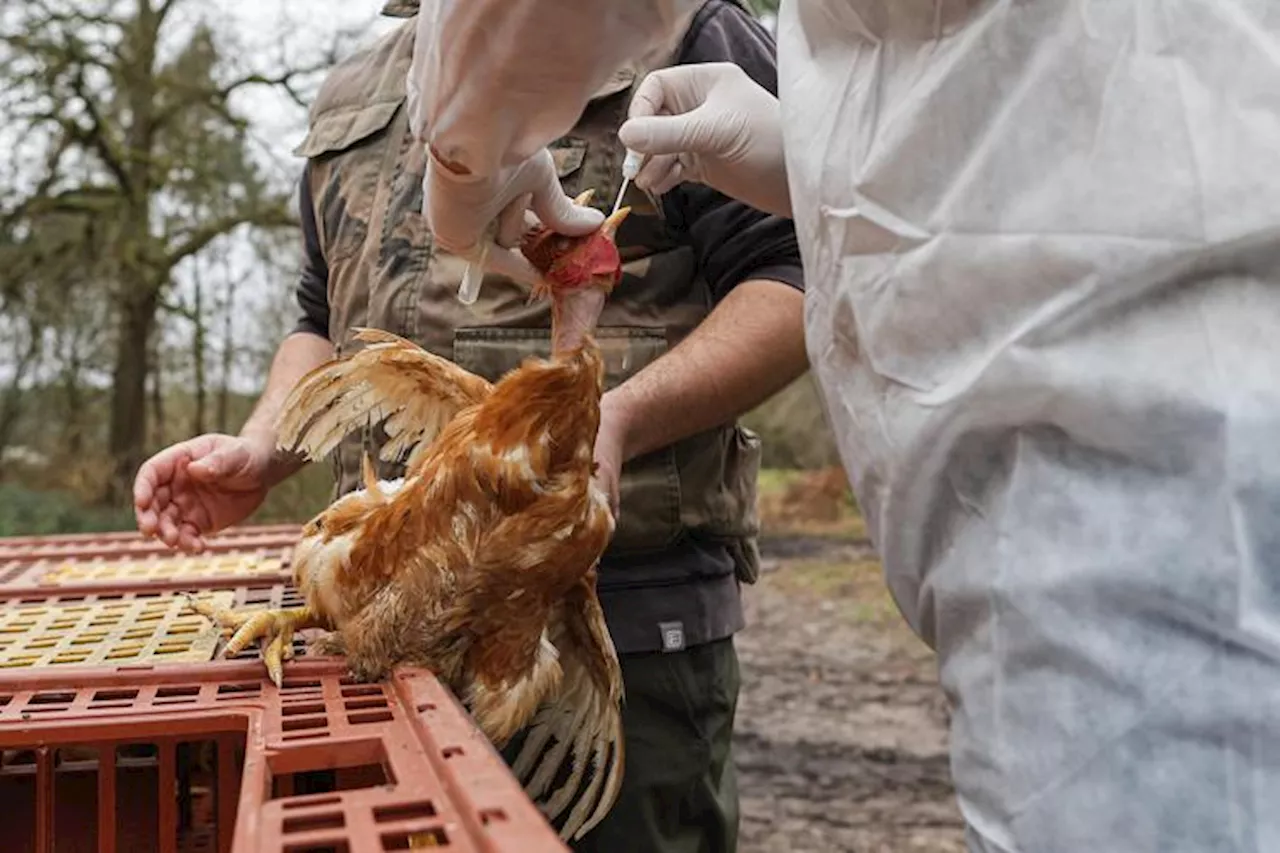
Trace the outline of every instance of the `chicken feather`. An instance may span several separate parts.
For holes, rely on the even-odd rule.
[[[393,334],[360,327],[353,339],[368,345],[348,358],[333,361],[308,373],[296,385],[285,404],[278,425],[279,445],[310,460],[325,457],[349,434],[381,422],[389,438],[379,457],[393,462],[406,453],[429,444],[459,411],[484,399],[493,390],[490,382]]]

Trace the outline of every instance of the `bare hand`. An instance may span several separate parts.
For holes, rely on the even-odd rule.
[[[270,487],[268,472],[272,448],[264,442],[218,434],[207,434],[172,446],[155,455],[141,466],[134,483],[134,508],[139,530],[146,536],[158,538],[169,546],[193,553],[204,549],[204,537],[245,520],[262,504]]]

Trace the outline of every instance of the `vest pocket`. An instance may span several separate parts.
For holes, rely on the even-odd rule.
[[[400,101],[393,101],[358,107],[333,108],[314,117],[307,136],[294,152],[313,160],[313,192],[317,225],[320,230],[325,257],[332,272],[365,244],[383,168],[383,150],[381,146],[364,144],[376,136],[385,133],[395,117]]]
[[[608,550],[611,555],[660,550],[673,545],[681,535],[681,486],[675,448],[665,448],[632,461],[623,467],[620,485],[620,508],[617,529]],[[493,382],[531,357],[547,358],[550,354],[550,330],[543,328],[459,328],[454,333],[454,361],[460,366]],[[665,330],[627,327],[604,327],[596,330],[595,337],[604,358],[606,391],[617,386],[667,351],[668,345]]]

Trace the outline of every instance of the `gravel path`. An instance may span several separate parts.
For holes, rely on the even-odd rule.
[[[865,853],[963,853],[962,826],[952,791],[946,751],[947,714],[931,653],[909,632],[886,593],[873,554],[865,543],[837,543],[802,537],[765,542],[766,567],[760,582],[748,591],[748,628],[737,640],[744,675],[735,743],[743,810],[741,853],[830,853],[837,850]]]

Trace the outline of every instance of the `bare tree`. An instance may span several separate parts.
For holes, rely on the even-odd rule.
[[[111,397],[108,446],[115,472],[104,498],[123,499],[146,445],[148,375],[153,361],[149,348],[157,336],[157,321],[177,266],[242,228],[290,228],[295,224],[286,189],[273,186],[248,150],[245,118],[232,107],[236,93],[256,87],[274,87],[303,102],[303,84],[332,60],[329,56],[309,67],[240,68],[224,60],[212,28],[199,24],[180,37],[170,33],[177,8],[189,7],[199,15],[200,0],[27,0],[0,13],[0,122],[13,129],[31,160],[41,164],[39,177],[27,191],[0,198],[0,234],[53,216],[78,219],[105,252],[94,260],[95,287],[106,294],[112,309]],[[26,262],[44,278],[54,260],[27,255]]]

